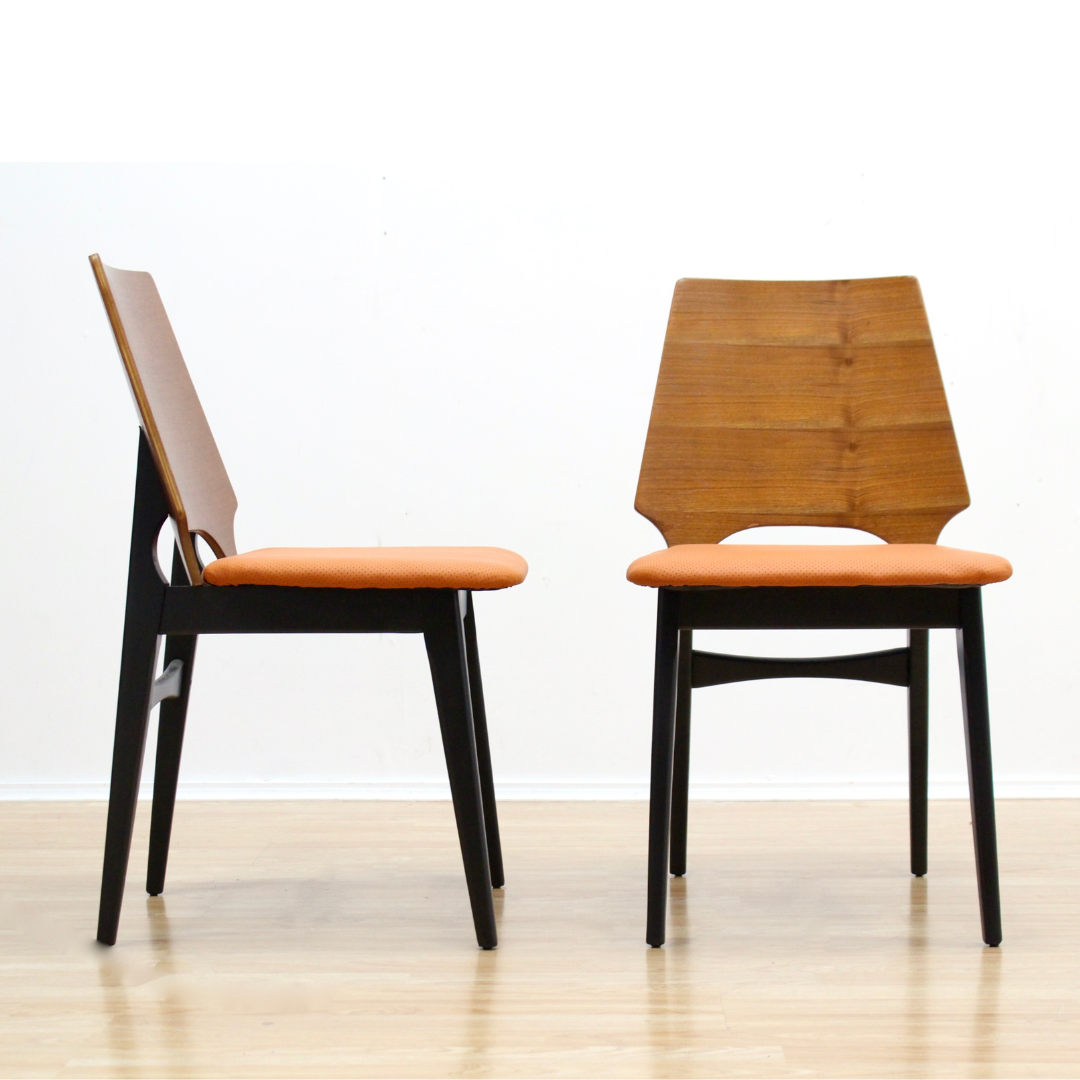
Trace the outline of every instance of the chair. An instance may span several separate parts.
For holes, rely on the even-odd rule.
[[[471,592],[506,588],[523,582],[528,568],[521,556],[500,548],[269,548],[237,555],[233,532],[236,499],[151,275],[107,268],[96,254],[90,259],[139,415],[140,432],[120,680],[97,940],[111,946],[116,940],[150,709],[161,702],[146,890],[153,896],[163,891],[183,737],[197,638],[206,633],[422,633],[426,643],[476,935],[482,949],[494,948],[497,942],[492,890],[504,880]],[[154,547],[166,518],[171,518],[176,537],[170,583],[160,571]],[[194,536],[201,536],[218,558],[203,566],[195,548]],[[154,679],[159,639],[165,636],[164,672]]]
[[[680,280],[675,289],[634,507],[657,526],[669,547],[634,561],[626,575],[631,582],[658,589],[650,805],[647,942],[656,948],[664,944],[668,873],[685,874],[692,689],[747,680],[778,678],[844,678],[891,684],[908,688],[911,871],[921,877],[927,869],[928,630],[955,627],[957,635],[983,939],[999,945],[1001,931],[981,587],[1010,577],[1012,568],[1003,558],[936,545],[941,528],[970,502],[918,282],[908,277],[822,282]],[[707,628],[844,628],[907,628],[908,647],[860,655],[814,659],[774,659],[713,654],[693,649],[693,630]],[[870,532],[888,543],[850,546],[719,544],[728,536],[753,526],[845,526]]]

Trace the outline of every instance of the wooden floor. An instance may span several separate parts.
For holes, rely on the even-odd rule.
[[[92,944],[104,819],[103,804],[0,804],[0,1076],[169,1076],[890,1077],[1075,1076],[1080,1074],[1080,801],[1012,801],[999,803],[1005,942],[999,950],[980,943],[968,811],[960,802],[931,803],[931,876],[917,881],[906,873],[906,806],[896,803],[693,803],[689,877],[673,883],[668,946],[654,951],[644,945],[646,805],[639,803],[505,803],[501,809],[509,885],[498,895],[501,947],[487,954],[475,948],[449,805],[438,803],[181,803],[167,892],[150,900],[141,889],[146,842],[143,806],[118,946],[110,950]]]

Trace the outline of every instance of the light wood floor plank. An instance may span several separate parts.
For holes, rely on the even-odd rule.
[[[207,1076],[864,1077],[1075,1076],[1080,1070],[1080,801],[1011,801],[999,803],[1005,942],[997,951],[980,944],[968,808],[957,802],[931,803],[931,875],[916,881],[906,873],[906,806],[898,803],[692,803],[689,875],[672,886],[669,945],[660,951],[644,946],[646,804],[637,803],[505,803],[501,809],[508,884],[497,900],[501,948],[489,954],[476,950],[450,806],[444,803],[179,803],[166,894],[153,900],[143,893],[147,808],[142,806],[118,945],[110,951],[92,944],[105,812],[103,804],[0,803],[0,1076]]]

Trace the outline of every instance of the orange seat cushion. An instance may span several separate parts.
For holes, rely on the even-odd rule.
[[[863,586],[980,586],[1008,579],[1012,573],[1010,562],[998,556],[928,544],[821,545],[797,545],[690,544],[673,546],[635,560],[627,570],[627,579],[641,586]]]
[[[501,589],[520,584],[526,577],[528,566],[522,557],[509,550],[490,547],[379,547],[375,548],[268,548],[219,559],[206,566],[204,573],[205,582],[216,586],[235,585],[267,585],[321,588],[383,588],[387,589],[438,588],[481,590]]]

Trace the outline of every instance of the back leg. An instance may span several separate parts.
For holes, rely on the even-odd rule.
[[[911,629],[909,633],[909,688],[908,692],[910,861],[912,875],[922,876],[927,873],[928,771],[928,629]]]
[[[688,802],[692,677],[692,630],[680,630],[679,635],[679,652],[672,787],[670,874],[677,876],[685,876],[687,863]]]
[[[164,668],[177,659],[183,664],[179,697],[162,700],[159,709],[158,736],[146,888],[149,895],[159,895],[164,887],[187,710],[198,636],[172,635],[166,638]],[[180,553],[174,546],[172,573],[172,585],[182,586],[187,584],[187,575]]]
[[[143,633],[131,633],[125,628],[116,724],[97,939],[105,945],[115,944],[139,791],[157,646],[157,633],[143,628]]]
[[[165,586],[152,550],[168,511],[145,436],[140,433],[140,438],[116,722],[97,937],[102,944],[113,945],[116,939],[138,797]]]
[[[180,696],[162,700],[159,709],[158,734],[146,888],[150,895],[159,895],[164,887],[188,703],[197,642],[197,636],[169,636],[166,640],[164,667],[176,660],[183,662]]]

